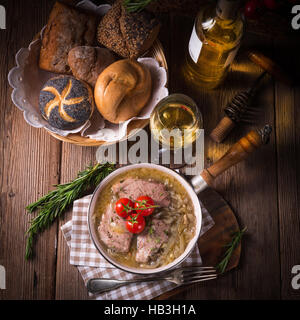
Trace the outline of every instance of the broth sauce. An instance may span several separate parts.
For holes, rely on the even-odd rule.
[[[100,224],[102,215],[106,212],[108,206],[112,204],[113,208],[115,203],[120,197],[112,191],[112,187],[116,184],[123,181],[128,178],[141,179],[147,181],[151,181],[164,184],[166,190],[168,191],[170,203],[167,208],[156,208],[153,214],[146,218],[146,229],[153,218],[159,218],[170,227],[167,243],[162,246],[160,254],[151,259],[146,263],[140,263],[136,261],[137,243],[137,235],[134,235],[131,244],[130,249],[128,253],[120,253],[111,248],[109,248],[103,243],[98,235],[99,240],[106,251],[113,259],[126,266],[138,268],[156,268],[170,263],[182,254],[195,233],[196,221],[193,204],[189,195],[185,189],[174,177],[170,175],[155,169],[143,168],[132,169],[118,176],[103,188],[97,200],[96,207],[93,217],[96,230]]]

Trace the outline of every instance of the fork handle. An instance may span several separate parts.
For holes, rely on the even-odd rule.
[[[99,278],[90,279],[87,283],[87,287],[88,291],[95,294],[96,293],[102,293],[109,290],[116,289],[124,285],[135,283],[144,282],[158,281],[165,280],[170,280],[172,279],[168,277],[164,277],[162,278],[146,278],[142,279],[124,280],[111,279]]]

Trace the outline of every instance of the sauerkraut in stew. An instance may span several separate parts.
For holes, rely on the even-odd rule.
[[[112,180],[101,192],[98,198],[93,220],[98,231],[98,237],[107,253],[121,264],[131,267],[150,268],[156,268],[170,263],[182,254],[195,234],[196,222],[192,200],[182,185],[173,177],[155,169],[139,168],[130,170]]]

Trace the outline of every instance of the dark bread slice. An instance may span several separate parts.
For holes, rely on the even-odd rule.
[[[122,4],[123,0],[120,0],[115,2],[111,9],[103,18],[98,26],[97,38],[98,42],[125,58],[136,58],[142,54],[151,47],[158,34],[160,27],[159,21],[155,18],[154,14],[144,10],[138,13],[127,13]]]
[[[136,13],[128,13],[122,5],[122,14],[120,20],[120,28],[126,43],[129,53],[130,58],[136,58],[142,54],[150,48],[157,37],[160,29],[160,25],[159,21],[155,18],[154,14],[148,11],[144,10],[140,12]]]
[[[123,57],[129,57],[130,54],[120,28],[120,23],[119,23],[122,13],[122,9],[121,2],[117,1],[102,19],[98,26],[97,37],[98,42]]]

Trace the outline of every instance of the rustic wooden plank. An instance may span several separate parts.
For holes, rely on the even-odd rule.
[[[276,129],[277,151],[278,175],[278,197],[279,217],[280,239],[281,269],[281,293],[282,299],[300,299],[300,291],[292,289],[291,282],[292,275],[291,272],[293,265],[299,265],[300,257],[300,230],[299,173],[300,148],[299,131],[299,125],[300,115],[299,111],[300,95],[299,93],[300,87],[299,80],[293,88],[280,83],[276,83],[275,98],[276,96]],[[299,70],[300,64],[299,59],[300,49],[296,42],[289,41],[289,39],[283,39],[280,41],[274,39],[274,45],[279,60],[285,62],[286,70]]]
[[[59,228],[58,239],[57,258],[56,281],[56,299],[88,299],[87,291],[84,285],[84,283],[76,267],[69,264],[69,250],[65,240],[60,229]],[[61,183],[64,183],[74,179],[79,171],[84,169],[88,165],[96,162],[96,147],[82,147],[69,144],[63,143],[62,149],[61,172]],[[72,218],[72,213],[70,209],[60,221],[59,226],[60,227]]]
[[[0,180],[1,197],[0,226],[0,264],[5,267],[7,277],[6,290],[0,290],[0,299],[53,299],[54,295],[56,252],[55,246],[56,238],[56,228],[55,224],[40,237],[35,248],[37,255],[32,261],[26,262],[24,258],[25,250],[25,238],[24,234],[29,225],[29,216],[25,215],[25,206],[49,190],[53,184],[58,182],[59,161],[60,153],[60,143],[56,141],[41,129],[35,129],[31,127],[24,121],[23,114],[12,104],[10,96],[11,92],[7,80],[8,71],[15,65],[14,55],[22,46],[27,47],[32,37],[41,27],[47,19],[44,9],[49,6],[48,1],[36,1],[26,3],[18,1],[7,1],[3,3],[7,11],[7,30],[0,30],[0,71],[0,93],[2,98],[0,102],[0,119],[1,123],[0,136],[1,145]]]
[[[208,282],[192,288],[181,295],[173,298],[196,299],[235,299],[272,298],[276,299],[280,297],[280,268],[278,248],[278,216],[276,200],[277,192],[276,179],[275,140],[273,136],[270,145],[251,156],[248,160],[231,169],[218,179],[215,185],[217,191],[225,198],[236,213],[241,225],[248,227],[248,234],[245,238],[241,260],[241,268],[226,275],[213,283]],[[240,56],[233,68],[234,72],[229,74],[224,84],[218,89],[208,92],[200,89],[196,91],[182,80],[181,68],[184,58],[183,48],[187,46],[193,22],[179,16],[174,18],[171,29],[176,36],[172,37],[171,51],[172,55],[170,64],[173,68],[172,76],[170,83],[173,92],[181,92],[189,95],[196,100],[203,114],[204,121],[206,166],[220,157],[234,142],[251,129],[251,126],[240,127],[233,132],[223,144],[217,144],[211,141],[208,135],[220,119],[222,107],[240,90],[245,88],[258,76],[260,69],[247,60],[240,50]],[[259,125],[267,122],[273,124],[274,112],[273,83],[266,78],[263,92],[256,98],[256,103],[262,106],[264,112],[260,117]],[[244,48],[251,45],[266,45],[271,42],[267,37],[258,39],[248,36],[244,41]],[[273,265],[271,274],[269,264]],[[262,288],[261,280],[265,281]],[[256,261],[260,261],[258,267]]]

